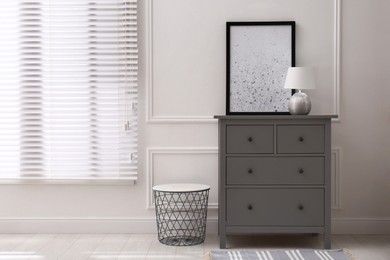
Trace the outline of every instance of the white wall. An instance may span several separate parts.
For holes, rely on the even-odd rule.
[[[390,81],[388,77],[390,70],[390,36],[388,26],[388,10],[390,10],[390,1],[384,0],[373,1],[363,0],[342,0],[342,45],[341,59],[342,63],[341,72],[341,103],[342,123],[334,125],[333,143],[342,148],[341,165],[341,210],[334,212],[333,216],[343,223],[339,230],[355,227],[359,230],[367,231],[374,230],[390,233],[390,100]]]
[[[156,232],[151,197],[151,186],[160,183],[178,181],[209,183],[212,187],[208,230],[216,233],[217,171],[217,125],[211,116],[225,112],[225,22],[237,20],[295,20],[297,24],[297,65],[316,67],[319,88],[310,92],[314,106],[312,112],[325,113],[339,113],[342,121],[333,123],[333,160],[332,175],[334,184],[333,191],[333,231],[340,233],[390,233],[390,97],[390,82],[387,78],[390,66],[390,53],[387,48],[390,44],[386,18],[390,2],[385,0],[212,0],[139,0],[140,28],[140,163],[139,180],[135,186],[107,184],[103,185],[41,184],[12,185],[1,184],[0,195],[0,232]],[[341,1],[341,49],[337,49],[337,32],[335,6]],[[341,51],[341,67],[337,68],[337,51]],[[341,85],[337,84],[339,70]]]

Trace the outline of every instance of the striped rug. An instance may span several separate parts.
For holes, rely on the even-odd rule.
[[[274,250],[252,251],[212,251],[207,254],[206,259],[215,260],[350,260],[354,259],[349,252],[346,252],[342,250],[324,250],[296,249],[294,250]]]

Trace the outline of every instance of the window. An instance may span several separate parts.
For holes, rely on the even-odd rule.
[[[137,0],[16,0],[0,2],[0,179],[136,179],[137,163]]]

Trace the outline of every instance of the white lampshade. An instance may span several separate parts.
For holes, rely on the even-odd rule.
[[[312,68],[304,67],[289,67],[288,70],[285,84],[284,88],[287,89],[315,89],[315,83],[314,72]]]

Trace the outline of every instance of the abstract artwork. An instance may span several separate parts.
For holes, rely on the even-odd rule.
[[[292,90],[283,88],[288,68],[294,66],[295,46],[295,22],[227,22],[227,87],[226,114],[288,114],[288,101],[292,94]]]

